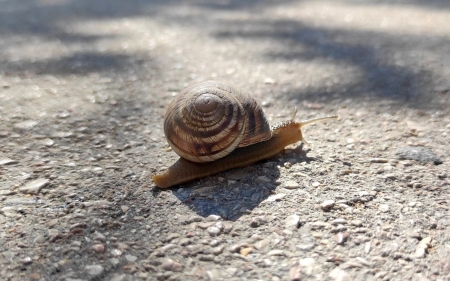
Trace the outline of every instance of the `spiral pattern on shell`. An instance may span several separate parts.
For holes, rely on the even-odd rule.
[[[183,158],[193,162],[209,162],[226,156],[237,147],[242,147],[266,140],[271,137],[271,130],[266,118],[258,102],[248,93],[228,83],[213,81],[207,81],[190,86],[177,95],[170,105],[165,115],[164,130],[167,141],[174,151]]]

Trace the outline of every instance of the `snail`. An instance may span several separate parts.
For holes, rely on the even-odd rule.
[[[302,135],[301,128],[312,123],[339,118],[335,116],[330,116],[299,122],[295,122],[296,108],[291,119],[270,128],[269,124],[259,103],[248,93],[237,87],[225,82],[205,81],[188,87],[175,97],[166,112],[164,119],[164,132],[169,145],[181,157],[176,162],[161,174],[153,175],[152,179],[159,188],[166,188],[208,176],[230,169],[248,166],[256,162],[274,157],[289,145],[300,141],[307,144]]]

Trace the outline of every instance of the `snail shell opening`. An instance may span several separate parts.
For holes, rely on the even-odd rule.
[[[271,135],[270,127],[257,101],[247,93],[238,88],[227,83],[212,81],[207,81],[188,87],[177,95],[170,105],[165,115],[164,130],[168,143],[177,154],[190,161],[197,162],[210,162],[226,156],[237,147],[245,146],[269,139]]]

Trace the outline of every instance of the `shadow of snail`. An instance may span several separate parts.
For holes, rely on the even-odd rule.
[[[295,121],[296,109],[291,119],[276,125],[271,128],[259,103],[248,93],[228,83],[213,81],[207,81],[190,86],[177,95],[165,113],[164,132],[170,147],[181,157],[176,162],[161,174],[153,175],[152,179],[159,188],[167,188],[234,168],[244,167],[259,161],[274,157],[289,145],[301,141],[306,144],[301,131],[302,127],[316,122],[337,119],[338,115],[308,120],[299,122]]]

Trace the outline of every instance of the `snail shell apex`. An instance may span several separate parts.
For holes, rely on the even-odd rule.
[[[243,147],[270,139],[272,135],[268,122],[258,102],[248,93],[237,87],[225,82],[205,81],[188,87],[175,97],[165,114],[164,131],[167,141],[174,151],[183,158],[193,162],[210,162],[221,158],[229,154],[237,147]]]

